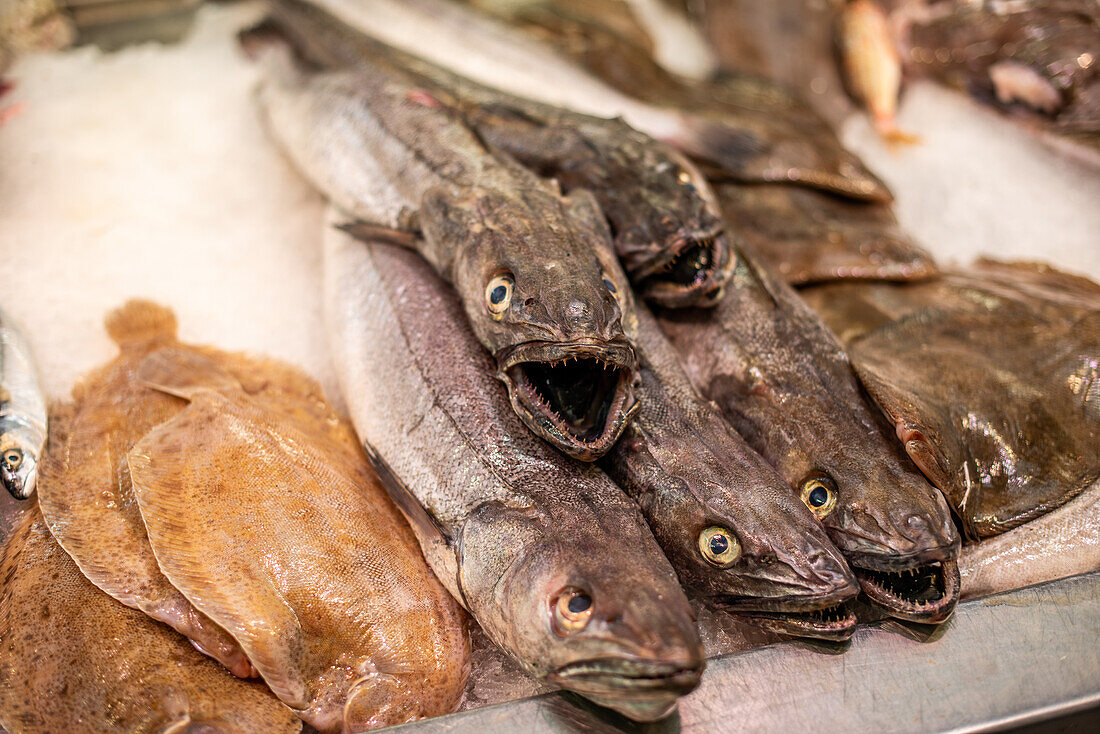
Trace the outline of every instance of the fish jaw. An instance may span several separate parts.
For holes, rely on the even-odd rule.
[[[600,705],[618,712],[635,721],[657,721],[667,716],[675,709],[677,699],[695,689],[701,677],[704,662],[700,659],[686,659],[680,663],[660,663],[640,660],[632,661],[619,658],[574,662],[557,670],[549,676],[550,680],[564,688],[582,695]]]
[[[32,459],[26,457],[25,462],[29,461],[32,465],[29,469],[9,470],[6,465],[0,465],[0,480],[11,496],[16,499],[21,500],[27,499],[34,493],[35,489],[37,470]]]
[[[594,461],[611,449],[639,407],[635,393],[637,378],[636,358],[632,347],[625,343],[600,344],[592,341],[569,342],[530,342],[511,349],[499,361],[498,377],[506,384],[512,408],[532,431],[571,457],[584,461]],[[581,395],[570,394],[578,385],[586,383],[596,387]]]
[[[720,226],[703,231],[677,233],[672,243],[657,249],[658,255],[628,274],[645,300],[660,306],[670,308],[713,306],[720,300],[733,269],[734,259],[728,236]]]
[[[865,596],[873,603],[882,608],[891,616],[908,621],[930,624],[942,623],[951,615],[959,597],[961,583],[957,560],[952,559],[913,566],[904,570],[885,572],[858,568],[857,573]]]
[[[855,576],[845,565],[838,573],[818,573],[814,579],[803,579],[799,589],[783,596],[767,597],[724,597],[715,599],[716,605],[725,611],[767,629],[787,635],[837,641],[847,640],[854,631],[858,619],[848,604],[859,595],[860,586]]]

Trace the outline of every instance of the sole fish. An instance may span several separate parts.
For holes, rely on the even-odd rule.
[[[386,486],[412,524],[430,566],[494,641],[531,673],[638,720],[654,720],[669,714],[679,697],[696,687],[703,665],[702,650],[689,605],[667,560],[632,502],[597,468],[571,461],[525,430],[510,408],[505,391],[493,378],[492,362],[471,331],[457,299],[414,253],[383,244],[366,245],[330,227],[326,233],[325,262],[326,315],[338,376],[356,426]]]
[[[213,731],[234,734],[301,732],[301,722],[260,683],[235,679],[220,666],[197,653],[183,637],[141,613],[120,604],[92,585],[53,539],[37,509],[31,509],[5,546],[0,564],[0,648],[0,724],[11,734],[58,731],[95,733],[110,731],[142,732]]]

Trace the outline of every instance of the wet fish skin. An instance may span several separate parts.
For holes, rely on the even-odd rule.
[[[188,730],[245,734],[257,732],[301,732],[301,722],[262,685],[236,679],[217,664],[196,652],[180,635],[137,611],[117,603],[90,583],[52,537],[37,509],[31,507],[5,546],[0,564],[0,637],[6,642],[0,649],[0,724],[11,734],[38,732],[159,732]]]
[[[0,308],[0,480],[13,499],[24,500],[34,494],[38,472],[38,463],[47,437],[47,407],[28,340],[13,318]]]
[[[640,411],[618,444],[600,463],[612,477],[638,504],[685,587],[727,611],[748,615],[750,620],[788,634],[844,640],[854,631],[855,615],[838,611],[841,619],[832,625],[804,613],[830,609],[854,598],[860,590],[857,581],[815,517],[778,474],[735,433],[713,407],[696,392],[653,316],[643,307],[639,309],[638,351],[641,364]],[[700,534],[717,529],[737,554],[719,567],[702,553]]]
[[[545,47],[538,35],[523,34],[469,8],[436,0],[414,0],[396,3],[391,0],[315,0],[319,4],[353,26],[409,53],[416,53],[477,81],[519,95],[538,95],[540,101],[603,117],[621,116],[628,124],[697,158],[713,162],[739,181],[791,181],[861,199],[890,200],[889,190],[853,156],[835,145],[827,150],[806,142],[812,134],[804,123],[815,123],[812,111],[794,115],[780,126],[774,111],[738,116],[736,108],[685,113],[651,101],[640,102],[562,58],[562,50]],[[641,51],[650,66],[667,78],[667,74]],[[581,32],[572,39],[584,38],[585,24],[573,24]],[[810,128],[831,135],[826,126],[811,124]],[[712,91],[708,89],[698,96],[704,100]]]
[[[524,430],[491,375],[491,361],[470,332],[456,300],[413,254],[381,243],[365,246],[335,230],[327,231],[325,261],[326,317],[338,375],[359,435],[365,441],[388,490],[410,520],[429,564],[454,596],[462,601],[489,637],[536,677],[547,679],[637,720],[653,720],[668,714],[678,697],[696,686],[704,663],[689,606],[672,570],[634,504],[595,466],[573,463]],[[588,622],[579,629],[568,627],[560,609],[574,592],[586,595]]]
[[[563,196],[553,183],[540,178],[508,158],[495,156],[461,120],[405,77],[375,66],[369,74],[353,71],[307,74],[288,65],[286,48],[281,57],[268,53],[268,74],[258,94],[272,136],[318,188],[350,215],[366,223],[349,227],[367,237],[382,229],[398,229],[400,242],[414,247],[458,290],[475,333],[497,360],[496,374],[508,386],[513,405],[530,429],[575,458],[592,461],[610,448],[634,413],[635,357],[629,340],[634,321],[632,291],[615,257],[606,220],[589,192],[580,189]],[[561,394],[563,362],[576,359],[610,373],[609,382],[574,406]],[[503,299],[495,312],[489,299],[500,291]],[[541,392],[536,385],[543,376],[552,385]]]
[[[773,466],[796,491],[812,486],[808,483],[823,475],[836,484],[836,506],[821,520],[859,579],[866,594],[893,615],[920,621],[943,621],[953,608],[958,593],[957,558],[960,542],[945,500],[910,463],[877,410],[867,404],[842,347],[811,310],[748,251],[741,249],[728,295],[713,312],[665,311],[658,314],[659,323],[683,360],[688,375],[704,395],[715,401],[738,433]],[[932,605],[916,605],[882,587],[883,583],[895,584],[899,579],[886,575],[926,568],[937,573],[942,594]]]
[[[555,179],[567,193],[578,188],[590,191],[611,224],[616,251],[629,277],[642,297],[665,306],[707,305],[719,299],[730,268],[727,236],[712,188],[700,171],[680,153],[617,119],[599,118],[532,101],[481,85],[382,43],[353,28],[320,7],[303,0],[281,0],[273,6],[271,19],[278,32],[289,38],[293,47],[310,61],[328,68],[357,68],[365,74],[376,68],[407,77],[412,84],[454,110],[493,148],[504,151],[543,177]],[[706,248],[701,255],[693,255],[692,249]]]
[[[982,261],[968,268],[950,270],[939,279],[903,287],[886,284],[832,284],[809,290],[804,296],[844,340],[861,380],[896,428],[896,433],[915,463],[948,498],[971,540],[999,534],[1052,510],[1093,484],[1100,475],[1100,396],[1095,386],[1100,355],[1100,285],[1047,267]]]

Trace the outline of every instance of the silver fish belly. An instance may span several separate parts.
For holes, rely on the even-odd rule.
[[[0,479],[9,493],[17,499],[27,499],[34,493],[37,474],[37,463],[42,451],[47,433],[46,401],[39,380],[28,340],[23,332],[6,312],[0,310]]]

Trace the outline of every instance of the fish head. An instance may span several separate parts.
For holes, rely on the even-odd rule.
[[[11,496],[17,499],[27,499],[34,493],[37,475],[37,459],[35,451],[30,449],[14,435],[9,433],[0,434],[0,480]]]
[[[734,257],[728,232],[715,194],[701,172],[682,155],[663,145],[654,151],[652,143],[646,149],[645,166],[630,169],[630,186],[613,186],[603,193],[608,216],[614,226],[615,245],[629,276],[640,294],[645,300],[664,307],[712,306],[721,298],[732,271]]]
[[[892,616],[918,622],[939,623],[951,614],[959,595],[959,574],[956,561],[962,545],[948,505],[942,494],[928,483],[893,446],[884,446],[887,460],[880,456],[869,462],[839,461],[827,469],[811,470],[795,489],[807,507],[819,517],[857,577],[864,594]]]
[[[605,222],[590,194],[578,190],[566,198],[538,188],[505,193],[484,193],[469,207],[455,206],[446,193],[432,197],[429,214],[421,220],[452,221],[451,232],[437,232],[428,236],[461,236],[468,240],[454,263],[455,283],[474,331],[497,361],[498,377],[506,384],[512,406],[528,428],[570,456],[591,462],[610,449],[636,409],[637,359],[629,336],[637,326],[630,286],[613,253]]]
[[[643,521],[623,497],[622,522],[616,521],[613,534],[600,529],[601,518],[579,506],[569,517],[544,515],[534,508],[511,508],[491,502],[478,509],[463,531],[463,539],[474,533],[491,533],[495,543],[463,543],[464,548],[493,548],[488,557],[462,557],[462,588],[472,612],[494,640],[512,654],[528,671],[636,720],[657,720],[673,710],[677,699],[697,687],[705,660],[689,605],[670,566]]]

